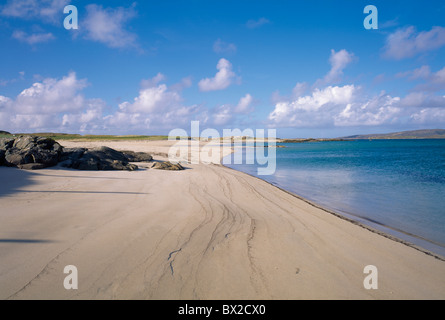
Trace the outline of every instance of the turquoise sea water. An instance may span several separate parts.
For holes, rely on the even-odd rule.
[[[286,148],[276,148],[277,166],[274,174],[260,178],[332,210],[353,218],[430,250],[445,256],[445,140],[360,140],[358,141],[342,141],[283,144]],[[240,164],[227,166],[253,175],[257,175],[257,165]],[[242,151],[246,154],[245,147]]]

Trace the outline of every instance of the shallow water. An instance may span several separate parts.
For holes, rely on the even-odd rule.
[[[440,254],[445,255],[445,140],[361,140],[283,144],[285,148],[276,148],[277,164],[275,174],[259,177],[269,182],[328,208],[344,214],[349,214],[372,225]],[[238,164],[226,166],[257,176],[257,165]],[[420,238],[427,239],[428,243],[422,242]],[[243,148],[244,158],[247,150]],[[415,238],[409,237],[411,233]]]

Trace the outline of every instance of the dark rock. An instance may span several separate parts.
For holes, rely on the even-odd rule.
[[[32,148],[31,151],[34,163],[39,163],[43,164],[47,166],[54,166],[58,163],[60,158],[60,154],[58,152],[51,150],[35,148]]]
[[[142,152],[137,152],[125,150],[126,151],[121,151],[130,163],[131,162],[149,162],[153,160],[153,158],[150,154]]]
[[[20,136],[20,137],[15,139],[13,146],[14,148],[21,149],[29,149],[35,146],[36,145],[35,140],[37,138],[30,136]]]
[[[5,151],[13,146],[14,140],[15,139],[7,138],[0,138],[0,150],[5,150]]]
[[[15,139],[5,138],[0,139],[0,165],[15,166],[23,169],[34,170],[53,166],[61,162],[61,166],[82,170],[127,170],[132,171],[139,168],[135,165],[128,162],[152,161],[152,156],[146,153],[129,151],[121,152],[107,147],[103,147],[91,149],[81,148],[64,148],[54,140],[46,137],[25,136],[21,136]],[[176,170],[167,168],[164,170]]]
[[[35,140],[35,142],[39,148],[46,150],[54,151],[55,152],[60,153],[63,151],[63,147],[58,143],[54,140],[50,138],[44,137],[36,137]]]
[[[137,166],[128,162],[127,157],[123,153],[107,147],[102,147],[100,148],[96,148],[84,151],[80,149],[71,151],[72,157],[67,159],[64,165],[65,167],[69,167],[80,170],[126,170],[131,171],[139,169]]]
[[[64,161],[69,160],[75,161],[81,158],[87,149],[85,148],[63,148],[63,150],[61,156],[60,161]]]
[[[129,162],[126,156],[121,152],[115,150],[108,147],[99,147],[101,148],[96,148],[90,149],[83,155],[85,156],[88,152],[88,156],[93,157],[97,157],[101,159],[106,159],[117,160],[125,162]]]
[[[183,168],[179,163],[175,164],[172,163],[168,161],[166,162],[159,162],[155,163],[152,167],[153,169],[170,170],[184,170],[184,166]]]
[[[47,167],[56,165],[60,161],[60,157],[62,152],[62,148],[59,143],[50,138],[29,136],[21,136],[15,139],[1,139],[0,144],[1,149],[5,150],[4,156],[4,160],[0,159],[0,164],[4,164],[10,166],[20,166],[24,168],[33,167],[34,170],[43,167]],[[43,166],[22,166],[28,164],[40,164]]]
[[[33,163],[34,161],[32,153],[33,152],[29,149],[22,150],[15,147],[8,149],[5,153],[5,161],[6,165],[11,166],[17,166],[22,164]]]
[[[73,162],[73,164],[72,168],[80,170],[99,170],[99,159],[87,158],[82,157],[82,158],[78,160]]]

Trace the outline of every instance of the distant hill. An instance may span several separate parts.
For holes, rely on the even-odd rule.
[[[396,132],[392,133],[380,134],[376,134],[356,135],[344,137],[341,139],[445,139],[445,129],[427,129],[425,130],[419,130]]]
[[[10,135],[10,133],[9,132],[0,130],[0,134],[5,135]]]

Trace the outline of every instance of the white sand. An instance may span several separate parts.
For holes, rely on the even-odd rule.
[[[188,170],[171,172],[144,168],[134,172],[91,172],[53,168],[30,172],[0,166],[0,299],[445,299],[445,262],[413,248],[387,238],[333,215],[256,178],[219,165],[186,165]],[[168,152],[168,142],[133,142],[95,142],[85,143],[61,142],[66,146],[83,146],[104,145],[123,150]],[[66,275],[62,272],[66,265],[75,265],[79,273],[79,290],[66,290],[62,284]],[[366,290],[363,285],[365,265],[375,265],[378,269],[378,290]]]

